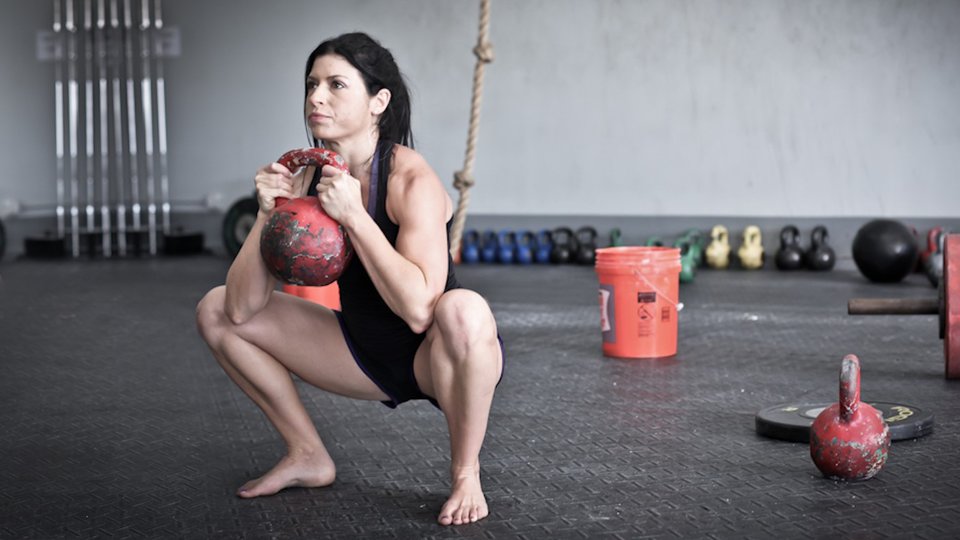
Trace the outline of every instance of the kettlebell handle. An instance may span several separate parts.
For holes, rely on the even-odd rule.
[[[781,245],[784,246],[795,245],[798,243],[799,235],[799,230],[796,226],[792,225],[787,225],[781,229],[780,235]]]
[[[941,235],[942,233],[942,227],[937,226],[928,231],[927,237],[928,251],[932,252],[936,251],[938,245],[942,245]]]
[[[572,252],[579,249],[579,242],[573,229],[566,227],[558,227],[552,231],[552,239],[555,246],[563,246],[568,248]]]
[[[828,235],[827,230],[824,226],[820,225],[813,228],[811,232],[811,243],[815,246],[825,245]]]
[[[320,166],[329,165],[349,174],[349,169],[345,159],[334,151],[324,148],[302,148],[288,151],[278,158],[276,162],[293,171],[306,166]],[[283,197],[275,197],[275,207],[285,203],[290,199]]]
[[[718,226],[714,226],[711,232],[711,237],[713,242],[717,242],[723,244],[729,244],[729,233],[727,229],[720,225],[716,225]]]
[[[853,354],[848,354],[843,358],[840,376],[839,395],[840,417],[843,422],[850,422],[859,408],[860,400],[860,363],[858,357]]]

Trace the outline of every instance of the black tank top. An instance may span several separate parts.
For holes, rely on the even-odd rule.
[[[410,356],[406,359],[412,362],[412,357],[423,338],[422,334],[414,334],[407,324],[389,308],[375,287],[360,259],[355,254],[338,280],[343,321],[351,337],[366,357],[372,359],[395,359],[399,356]],[[371,169],[371,179],[367,210],[392,246],[396,245],[399,226],[391,221],[387,214],[386,207],[388,181],[393,153],[393,144],[381,141],[377,147]],[[445,291],[461,287],[455,276],[452,257],[448,256],[448,269]],[[308,194],[316,194],[315,186],[320,177],[319,167],[315,172]],[[448,248],[452,219],[446,223]]]

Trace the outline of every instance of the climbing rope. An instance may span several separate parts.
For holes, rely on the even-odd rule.
[[[466,212],[469,202],[469,190],[475,183],[473,170],[476,154],[476,146],[479,128],[480,107],[483,93],[484,71],[485,64],[492,62],[494,58],[493,48],[488,39],[490,14],[489,0],[480,0],[480,17],[478,42],[472,51],[477,59],[474,72],[470,117],[466,150],[463,169],[455,173],[453,185],[459,192],[458,206],[455,215],[451,233],[450,253],[454,258],[458,257],[466,216]]]

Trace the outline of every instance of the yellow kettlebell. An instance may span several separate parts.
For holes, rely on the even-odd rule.
[[[728,232],[727,228],[722,225],[715,225],[711,231],[711,241],[706,250],[705,255],[707,264],[712,268],[719,269],[723,269],[729,267],[729,256],[731,249],[729,243]]]
[[[738,255],[742,268],[751,270],[761,268],[764,263],[764,250],[762,244],[762,236],[759,227],[751,225],[744,228],[742,239],[742,243],[738,250]]]

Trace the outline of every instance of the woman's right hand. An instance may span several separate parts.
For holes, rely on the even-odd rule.
[[[264,166],[257,171],[255,178],[255,184],[259,206],[262,212],[269,213],[275,208],[277,196],[289,199],[295,197],[294,190],[295,181],[293,173],[281,164],[275,162]]]

